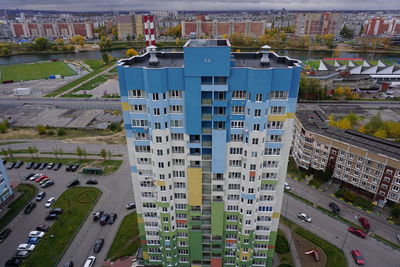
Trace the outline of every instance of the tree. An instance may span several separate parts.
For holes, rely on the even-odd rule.
[[[38,124],[40,125],[36,125],[38,126],[36,127],[39,134],[42,135],[46,134],[47,130],[45,126],[41,124]]]
[[[179,24],[173,27],[168,28],[166,31],[166,35],[173,37],[181,37],[182,29],[182,28],[181,24]]]
[[[110,161],[112,157],[112,152],[109,150],[107,151],[107,155],[109,159]]]
[[[348,119],[350,123],[352,128],[355,128],[353,127],[357,126],[358,122],[360,118],[355,114],[352,112],[349,113],[346,117],[344,117]]]
[[[64,152],[60,147],[58,150],[58,154],[59,153],[62,158],[64,154]]]
[[[0,51],[0,55],[5,56],[9,55],[10,53],[9,48],[7,47],[2,47]]]
[[[352,92],[350,87],[346,86],[344,89],[344,94],[348,97],[350,97]]]
[[[66,135],[66,131],[64,129],[60,128],[57,129],[57,134],[58,136],[62,136]]]
[[[76,154],[79,156],[80,160],[83,154],[83,151],[81,147],[78,146],[76,149]]]
[[[101,157],[105,160],[106,160],[108,154],[106,149],[101,149],[100,154]]]
[[[395,219],[399,219],[400,217],[400,204],[398,203],[396,204],[394,204],[391,211],[391,216],[395,218]]]
[[[325,34],[323,37],[324,42],[327,47],[328,45],[328,48],[333,48],[334,35],[332,34]]]
[[[178,36],[175,40],[175,44],[178,45],[180,44],[180,39]]]
[[[46,38],[42,37],[39,37],[34,40],[33,47],[35,50],[39,50],[40,51],[48,49],[50,46],[49,42]]]
[[[385,130],[383,129],[379,129],[381,130],[376,131],[373,135],[376,137],[384,139],[387,138],[387,134]]]
[[[336,127],[336,123],[335,118],[333,114],[331,114],[328,116],[329,124],[330,125],[334,127]]]
[[[371,134],[372,134],[383,126],[383,121],[379,112],[374,116],[372,117],[371,118],[367,124],[365,124],[365,127],[366,133]]]
[[[136,40],[140,41],[144,40],[144,36],[141,34],[139,34],[136,38]]]
[[[2,120],[4,121],[0,122],[0,133],[6,133],[7,129],[9,128],[9,124],[8,120]]]
[[[332,56],[335,58],[336,58],[340,57],[341,52],[340,49],[335,49],[333,52]]]
[[[223,34],[222,39],[228,39],[228,34],[224,33],[226,34]]]
[[[365,125],[361,125],[358,130],[358,131],[362,133],[366,133]]]
[[[29,154],[31,154],[32,159],[33,158],[33,154],[35,154],[35,152],[36,152],[34,147],[30,146],[29,145],[27,149]]]
[[[110,39],[103,36],[102,35],[101,40],[99,43],[99,46],[101,50],[103,50],[111,47],[112,45],[112,41]]]
[[[58,158],[59,153],[58,149],[53,149],[53,153],[58,160]]]
[[[139,54],[138,53],[134,48],[131,48],[126,51],[126,56],[129,57],[135,56]]]
[[[299,99],[308,99],[312,100],[317,99],[324,99],[326,96],[326,92],[324,88],[322,88],[319,80],[311,78],[308,78],[302,75],[301,77],[299,91]]]
[[[344,92],[344,91],[343,87],[340,86],[334,90],[334,94],[338,96],[342,96]]]
[[[109,61],[109,55],[106,53],[102,53],[102,59],[105,64],[107,64]]]
[[[340,32],[340,36],[341,36],[346,39],[353,39],[354,37],[354,30],[353,30],[349,28],[348,28],[346,24],[345,23],[341,31]]]
[[[82,47],[84,46],[85,42],[85,38],[83,36],[79,35],[74,35],[76,36],[72,36],[70,39],[70,42],[73,44],[78,44]]]
[[[59,46],[63,46],[64,44],[64,40],[61,38],[57,38],[55,41],[56,45]]]

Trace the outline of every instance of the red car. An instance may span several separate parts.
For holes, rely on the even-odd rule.
[[[358,250],[352,250],[351,253],[355,261],[358,265],[364,265],[365,263],[365,262],[361,254]]]
[[[363,228],[368,229],[370,229],[370,225],[367,219],[363,217],[361,217],[360,216],[359,221]]]
[[[39,182],[49,177],[45,175],[43,175],[39,176],[36,180],[35,178],[35,182]]]
[[[353,227],[349,227],[351,228],[348,228],[348,231],[362,238],[364,238],[368,235],[361,230],[363,229],[358,229]]]

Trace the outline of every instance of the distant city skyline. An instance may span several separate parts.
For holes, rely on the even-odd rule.
[[[201,0],[197,1],[185,0],[151,0],[147,1],[129,0],[120,0],[116,2],[93,0],[66,0],[62,1],[46,0],[1,0],[1,7],[5,9],[23,9],[46,10],[73,11],[107,11],[130,10],[195,10],[203,11],[222,10],[226,11],[233,10],[261,10],[280,9],[284,8],[288,10],[393,10],[400,9],[400,1],[384,0],[377,1],[375,0],[355,0],[351,1],[345,0],[300,0],[296,1],[290,0],[270,0],[266,1],[254,0]]]

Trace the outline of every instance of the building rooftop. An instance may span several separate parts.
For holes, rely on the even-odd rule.
[[[393,142],[383,139],[378,138],[352,130],[344,130],[332,127],[329,126],[327,118],[323,112],[319,111],[296,111],[296,116],[306,130],[337,140],[372,152],[378,154],[384,155],[397,160],[400,160],[400,143]]]
[[[218,47],[225,46],[231,46],[228,40],[222,39],[191,39],[183,46],[186,47],[215,47],[220,46]]]

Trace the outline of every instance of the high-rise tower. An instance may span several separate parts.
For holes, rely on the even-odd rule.
[[[228,40],[189,40],[185,45],[182,52],[160,52],[152,50],[142,55],[119,61],[118,70],[122,103],[134,192],[137,209],[143,259],[146,264],[160,264],[167,266],[271,266],[277,232],[293,126],[301,69],[299,61],[279,56],[263,47],[263,52],[232,53]]]

